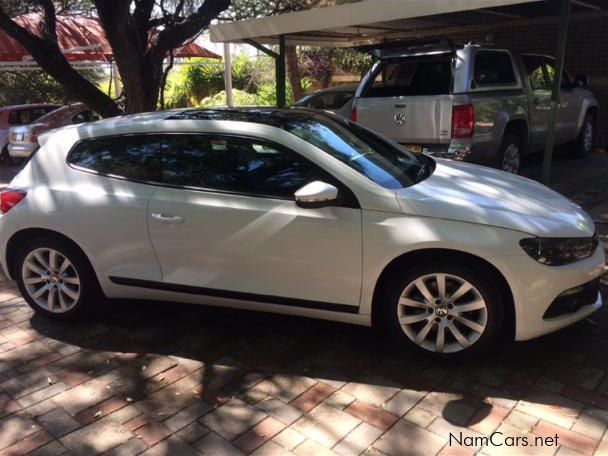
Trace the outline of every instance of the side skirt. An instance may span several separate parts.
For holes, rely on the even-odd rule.
[[[112,276],[109,277],[111,282],[120,285],[173,292],[227,299],[272,304],[287,307],[292,307],[304,309],[313,309],[340,313],[359,314],[359,307],[342,304],[283,297],[217,289],[144,280]]]

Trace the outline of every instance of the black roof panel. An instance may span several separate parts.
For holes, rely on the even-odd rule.
[[[245,107],[241,108],[224,108],[202,109],[189,109],[170,115],[166,120],[216,120],[239,121],[257,123],[283,128],[288,123],[295,121],[308,119],[309,120],[320,115],[328,115],[323,112],[301,108],[289,108],[259,107]]]

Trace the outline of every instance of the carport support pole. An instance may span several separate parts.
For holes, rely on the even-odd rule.
[[[224,44],[224,77],[226,97],[226,104],[229,108],[234,106],[233,92],[232,81],[232,69],[231,56],[230,43],[226,42]]]
[[[571,9],[570,0],[562,0],[561,7],[559,31],[556,56],[556,64],[550,104],[550,109],[547,127],[547,135],[543,161],[542,178],[544,185],[549,185],[550,179],[552,157],[555,139],[555,130],[558,108],[560,101],[560,92],[565,56],[569,18]]]
[[[285,36],[280,34],[279,39],[279,51],[277,56],[275,60],[276,76],[276,102],[278,107],[282,108],[286,106],[286,74],[285,51]]]

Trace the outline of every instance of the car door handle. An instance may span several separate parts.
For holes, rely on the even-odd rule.
[[[152,212],[151,217],[160,222],[165,223],[175,224],[176,223],[180,223],[184,221],[184,218],[180,216],[163,214],[161,213],[153,213]]]

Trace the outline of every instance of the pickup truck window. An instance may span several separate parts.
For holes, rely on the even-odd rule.
[[[542,58],[538,56],[522,56],[526,69],[529,79],[532,90],[550,90],[549,84],[546,77],[544,67],[544,62]]]
[[[449,93],[452,77],[451,60],[447,58],[435,59],[408,59],[382,62],[376,73],[373,81],[362,96],[367,98],[378,97],[392,97],[414,95],[440,95]]]
[[[477,52],[475,57],[474,72],[474,77],[475,83],[483,86],[492,85],[515,85],[517,82],[511,57],[508,53],[501,51],[487,51],[483,50]]]
[[[547,73],[548,80],[550,85],[552,86],[554,80],[555,70],[555,63],[553,59],[547,58],[545,56],[544,60]],[[570,87],[572,84],[570,77],[565,68],[562,74],[562,79],[561,83],[562,87]]]

